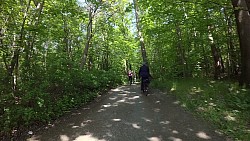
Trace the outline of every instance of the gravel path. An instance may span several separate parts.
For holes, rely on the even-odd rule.
[[[130,86],[122,86],[112,90],[107,94],[102,96],[90,104],[66,116],[52,126],[46,129],[44,129],[34,134],[31,138],[27,139],[29,141],[227,141],[227,139],[215,131],[215,130],[210,124],[203,120],[194,116],[190,113],[184,110],[173,97],[156,90],[147,96],[142,95],[140,92],[139,85],[132,85]]]

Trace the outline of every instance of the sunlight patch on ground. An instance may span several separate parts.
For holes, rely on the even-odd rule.
[[[81,123],[81,127],[83,127],[87,125],[88,124]]]
[[[112,100],[116,100],[118,98],[116,97],[111,97],[108,99]]]
[[[189,128],[187,129],[190,131],[195,131],[193,129]]]
[[[114,121],[121,121],[121,119],[111,119]]]
[[[138,96],[135,96],[128,99],[132,100],[137,99],[141,97]]]
[[[152,122],[152,120],[147,118],[143,118],[145,117],[141,118],[147,122]]]
[[[81,126],[72,126],[73,130],[75,128],[79,128]]]
[[[81,123],[81,127],[83,127],[87,125],[87,124],[92,122],[92,120],[87,120]]]
[[[170,123],[170,121],[161,121],[160,124],[162,124],[166,125]]]
[[[34,136],[36,135],[33,136],[25,141],[40,141],[39,137],[40,138],[39,136]]]
[[[203,91],[200,87],[196,88],[198,87],[193,87],[192,89],[191,87],[190,94],[197,94],[203,92]]]
[[[123,96],[127,96],[129,94],[118,94],[116,95]]]
[[[226,115],[228,116],[224,117],[226,120],[231,121],[236,121],[236,118],[230,115]]]
[[[172,141],[182,141],[182,139],[174,137],[169,137],[168,139]]]
[[[115,103],[111,106],[115,107],[119,106],[118,103]]]
[[[113,89],[110,91],[117,92],[122,90],[119,88],[115,88],[117,89]]]
[[[72,141],[107,141],[103,139],[101,140],[97,139],[99,138],[92,137],[94,136],[90,134],[88,135],[82,135],[78,137],[74,140]]]
[[[170,91],[171,91],[171,92],[176,90],[176,89],[172,87]]]
[[[211,102],[210,101],[209,106],[216,107],[217,105]]]
[[[125,91],[121,91],[127,94],[131,94],[133,92],[127,91],[123,90]]]
[[[141,126],[137,125],[139,124],[133,123],[132,126],[137,129],[141,129]]]
[[[158,104],[156,103],[160,103],[160,101],[156,101],[155,103]]]
[[[177,105],[181,103],[180,101],[174,101],[176,102],[172,102]]]
[[[113,126],[112,124],[105,125],[107,126],[105,127],[109,128]]]
[[[125,101],[125,99],[123,99],[116,102],[120,103],[124,103]]]
[[[172,133],[175,134],[179,134],[179,132],[175,130],[173,130]]]
[[[204,107],[198,107],[197,110],[198,111],[202,112],[207,111]]]
[[[160,112],[160,109],[159,108],[155,108],[154,111],[155,112]]]
[[[187,107],[185,103],[184,103],[180,106],[186,108]]]
[[[151,137],[146,139],[148,139],[148,141],[163,141],[158,137]]]
[[[112,137],[113,135],[109,132],[107,133],[105,133],[107,134],[103,136],[104,138],[107,137]]]
[[[233,110],[235,111],[225,111],[223,112],[224,116],[224,119],[228,121],[236,121],[236,117],[235,117],[239,111],[237,110]]]
[[[102,112],[106,111],[106,109],[99,109],[98,112]]]
[[[177,84],[175,83],[173,83],[173,85],[170,91],[175,91],[177,88]]]
[[[126,102],[124,103],[131,104],[136,104],[136,102]]]
[[[81,113],[72,113],[73,116],[77,115],[81,115]]]
[[[211,137],[209,136],[204,132],[201,131],[195,134],[200,138],[205,139],[211,139]]]
[[[68,136],[66,135],[60,135],[60,140],[63,141],[69,141],[70,140]]]
[[[106,108],[108,107],[111,107],[111,104],[109,103],[101,106]]]

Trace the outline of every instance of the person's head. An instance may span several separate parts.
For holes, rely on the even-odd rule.
[[[148,63],[144,62],[143,61],[142,65],[146,65]]]

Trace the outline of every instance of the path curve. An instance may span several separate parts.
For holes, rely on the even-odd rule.
[[[26,139],[29,141],[227,141],[227,139],[215,131],[215,130],[210,124],[203,120],[194,116],[189,112],[185,111],[173,97],[162,92],[156,90],[147,96],[141,95],[139,85],[133,85],[129,86],[121,86],[108,92],[108,94],[102,96],[96,101],[78,110],[73,112],[62,120],[49,128],[40,131],[36,133],[30,138]]]

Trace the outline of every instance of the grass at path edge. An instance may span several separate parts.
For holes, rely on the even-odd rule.
[[[222,132],[229,137],[237,141],[243,141],[250,140],[250,91],[245,89],[240,88],[237,83],[226,81],[215,81],[207,79],[187,78],[189,79],[168,79],[164,81],[153,81],[151,85],[152,87],[161,89],[166,91],[170,94],[175,96],[181,103],[182,106],[207,120],[208,120],[216,126],[220,132]]]

